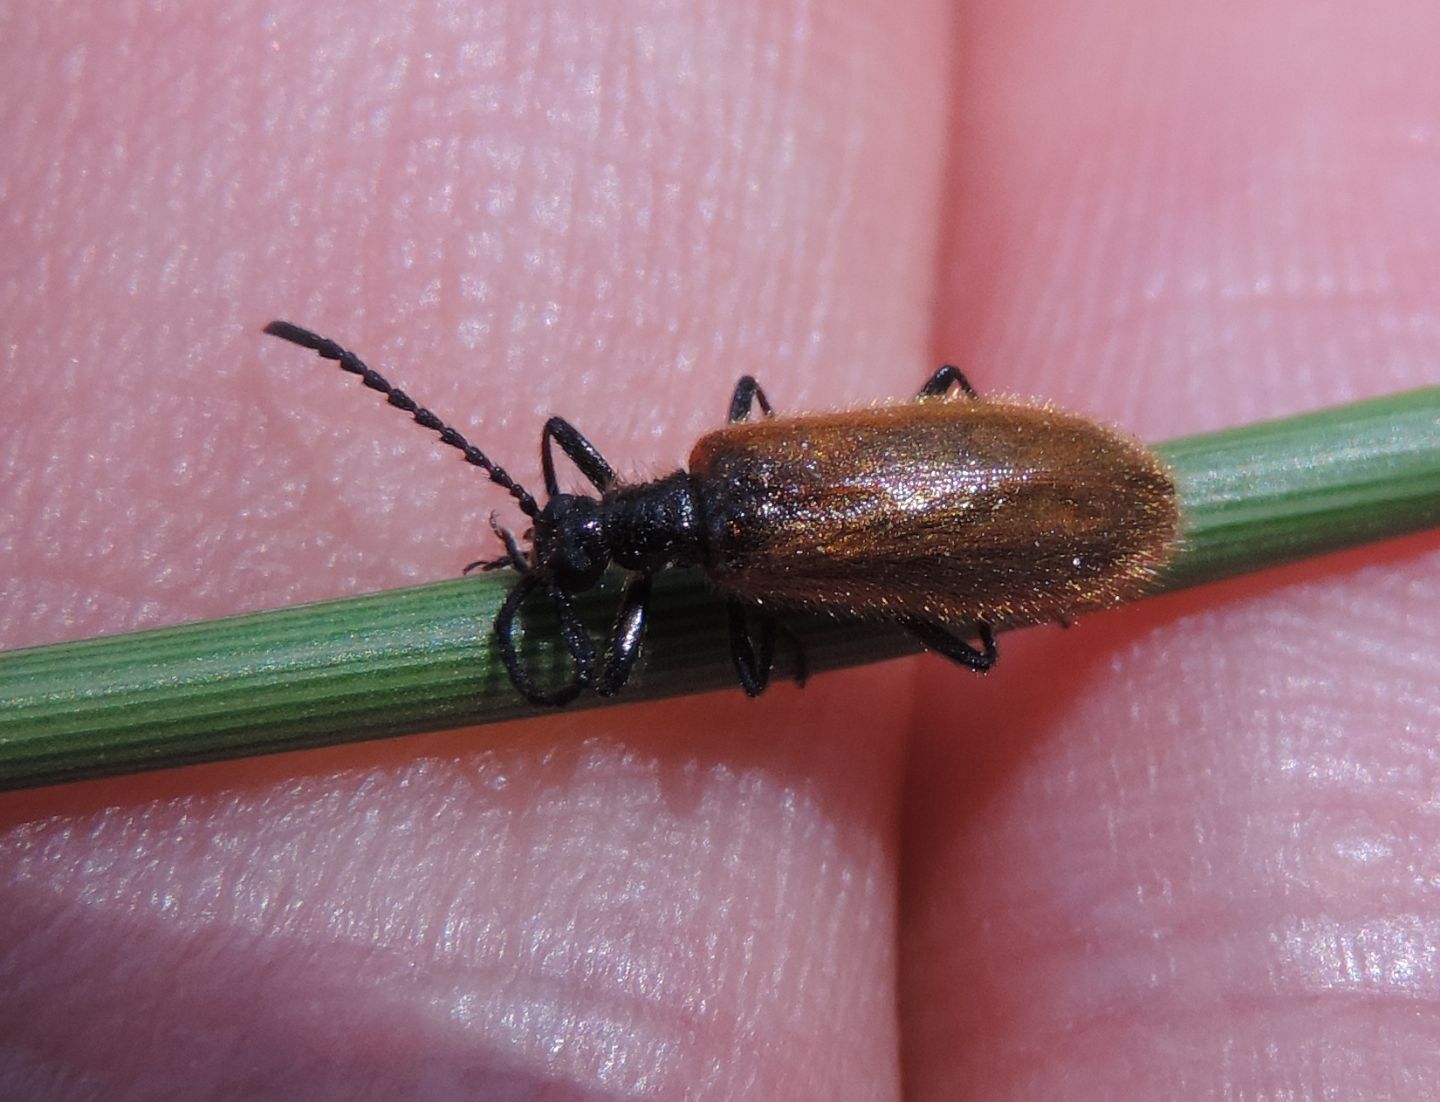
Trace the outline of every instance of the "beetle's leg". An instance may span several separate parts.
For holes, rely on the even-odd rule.
[[[553,497],[559,493],[552,450],[552,442],[556,443],[588,480],[602,493],[610,488],[615,480],[614,471],[593,445],[565,419],[551,416],[542,429],[542,469],[547,494]]]
[[[799,637],[777,618],[772,618],[778,632],[792,648],[794,665],[794,680],[798,686],[803,687],[810,678],[808,660],[804,646]]]
[[[499,524],[496,515],[492,513],[490,519],[492,530],[506,547],[506,555],[490,560],[479,560],[469,563],[461,573],[467,575],[476,570],[488,572],[507,567],[512,567],[522,574],[530,572],[530,567],[525,554],[520,548],[512,532]]]
[[[757,697],[766,689],[773,666],[776,623],[774,616],[766,614],[761,617],[759,647],[755,647],[750,636],[747,621],[747,604],[733,599],[729,604],[730,635],[733,659],[739,679],[748,696]]]
[[[990,669],[997,660],[998,652],[990,626],[981,622],[975,626],[982,646],[977,648],[953,634],[942,625],[917,617],[907,617],[900,621],[901,625],[918,639],[928,649],[936,652],[976,672],[984,672]]]
[[[606,649],[602,667],[595,685],[595,691],[601,696],[609,696],[619,691],[626,683],[640,654],[648,613],[648,605],[651,589],[651,575],[636,573],[629,576],[622,593],[618,610]]]
[[[979,397],[977,392],[960,369],[952,365],[947,364],[938,369],[920,390],[916,398],[923,399],[943,396],[953,387],[957,387],[967,396],[975,400]]]
[[[477,571],[484,573],[515,566],[523,573],[526,571],[523,565],[516,566],[517,561],[507,554],[497,559],[483,560],[476,560],[466,565],[462,571],[462,575],[468,575]]]
[[[500,657],[514,688],[533,703],[541,704],[546,702],[523,669],[520,663],[516,645],[517,615],[520,606],[538,584],[538,578],[534,574],[525,576],[510,589],[496,615],[493,628]]]
[[[518,612],[525,599],[542,583],[538,575],[527,572],[510,590],[496,615],[494,630],[501,660],[516,690],[530,702],[540,706],[559,706],[569,703],[594,679],[594,648],[579,619],[570,596],[552,585],[549,589],[554,603],[562,637],[573,664],[574,672],[570,682],[555,690],[544,690],[535,684],[521,663],[516,644]]]
[[[594,679],[595,653],[593,644],[576,610],[572,594],[551,584],[550,593],[555,609],[562,638],[576,666],[575,687],[582,688],[592,683]]]
[[[753,377],[747,375],[740,378],[733,394],[729,414],[727,419],[730,424],[749,420],[753,405],[758,405],[766,417],[773,417],[773,410],[763,391]]]

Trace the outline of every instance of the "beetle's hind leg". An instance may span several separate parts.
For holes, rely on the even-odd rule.
[[[975,626],[981,643],[979,649],[955,635],[944,626],[918,617],[909,617],[901,621],[901,626],[911,633],[928,649],[936,652],[976,672],[986,672],[996,663],[998,652],[990,626],[982,622]]]
[[[747,421],[754,406],[758,406],[766,417],[773,417],[773,410],[766,396],[755,379],[751,376],[747,375],[740,378],[734,391],[727,420],[731,423]]]
[[[918,400],[945,396],[952,388],[958,388],[970,399],[978,399],[978,393],[959,368],[948,364],[938,369],[922,388],[917,396]]]

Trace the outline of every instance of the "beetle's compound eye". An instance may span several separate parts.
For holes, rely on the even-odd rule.
[[[542,706],[560,706],[570,702],[593,681],[595,668],[595,648],[575,609],[573,598],[551,580],[530,573],[522,576],[507,595],[496,617],[494,629],[501,659],[515,688],[531,703]],[[520,608],[537,587],[550,596],[560,635],[571,666],[569,681],[554,689],[542,688],[530,674],[519,651],[517,636],[523,634],[519,621]],[[551,661],[547,664],[551,670],[563,664],[555,647],[546,646]],[[553,640],[553,632],[548,628],[535,632],[538,639]]]

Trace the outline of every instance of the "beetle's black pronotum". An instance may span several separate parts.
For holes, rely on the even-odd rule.
[[[1178,519],[1173,481],[1152,451],[1102,426],[1044,405],[979,400],[959,369],[942,366],[909,403],[817,415],[777,418],[754,378],[743,376],[733,391],[728,425],[701,437],[692,450],[688,469],[643,484],[622,484],[601,454],[566,420],[552,416],[542,430],[543,505],[478,448],[334,341],[278,320],[265,331],[335,361],[485,472],[511,495],[531,522],[531,544],[523,551],[510,531],[496,527],[506,553],[471,568],[512,568],[519,574],[493,624],[501,659],[516,689],[535,705],[565,705],[587,687],[608,696],[625,685],[641,650],[653,575],[669,566],[700,565],[729,602],[731,646],[739,681],[752,697],[764,691],[772,670],[778,610],[802,609],[892,621],[930,648],[977,672],[996,661],[993,628],[1067,619],[1076,613],[1117,604],[1141,593],[1174,550]],[[537,685],[520,661],[516,642],[518,609],[537,590],[552,601],[574,671],[568,683],[551,691]],[[572,596],[594,586],[611,563],[630,571],[602,657],[579,620]],[[556,444],[596,489],[597,497],[559,492],[552,451]],[[978,648],[956,633],[969,630],[980,638]],[[747,612],[754,612],[758,636],[752,638]]]

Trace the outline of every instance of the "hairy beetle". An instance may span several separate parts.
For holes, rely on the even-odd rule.
[[[907,629],[927,647],[977,672],[989,669],[997,659],[993,628],[1054,621],[1123,602],[1141,593],[1175,547],[1178,518],[1173,480],[1152,451],[1092,421],[1042,405],[980,399],[958,368],[946,365],[932,375],[913,402],[816,415],[777,417],[753,377],[739,379],[726,426],[699,438],[687,468],[649,482],[625,485],[593,445],[566,420],[552,416],[542,430],[543,505],[478,448],[339,344],[288,322],[274,321],[264,331],[336,361],[506,489],[532,523],[528,550],[497,524],[505,554],[466,569],[513,568],[520,576],[498,611],[494,626],[501,659],[516,689],[535,705],[563,705],[587,687],[608,696],[624,686],[641,651],[653,575],[670,566],[699,565],[729,602],[731,646],[738,677],[747,694],[759,695],[769,682],[777,632],[776,610],[799,609],[887,620]],[[520,662],[516,642],[518,609],[538,589],[551,599],[574,670],[568,683],[554,690],[539,687]],[[580,622],[572,596],[593,587],[612,563],[630,572],[602,655]],[[553,451],[557,445],[596,489],[595,497],[559,492]],[[977,648],[955,632],[966,627],[979,637]],[[753,638],[747,612],[758,614]]]

